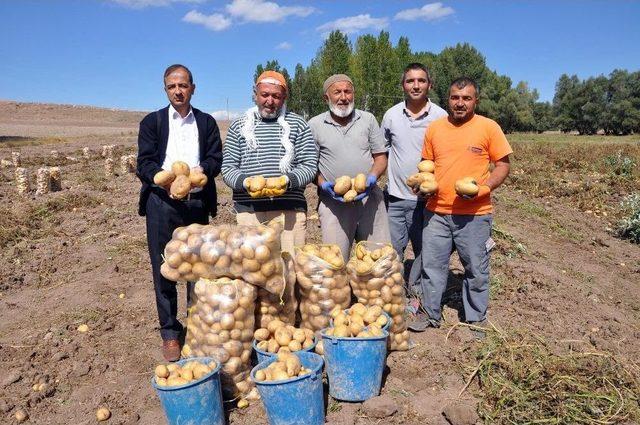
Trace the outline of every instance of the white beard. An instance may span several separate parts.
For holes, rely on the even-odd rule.
[[[355,103],[353,102],[349,103],[346,108],[343,107],[328,101],[328,105],[331,112],[335,115],[341,118],[345,118],[349,116],[353,111]]]

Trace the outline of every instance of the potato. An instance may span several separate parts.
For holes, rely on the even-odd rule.
[[[207,176],[204,173],[200,172],[194,172],[189,174],[189,179],[192,186],[193,187],[203,187],[207,184],[208,180]]]
[[[353,202],[355,198],[358,194],[355,190],[351,189],[345,193],[343,197],[345,202]]]
[[[351,188],[351,178],[348,176],[341,176],[336,179],[334,186],[334,191],[337,195],[341,196],[347,193]]]
[[[479,187],[476,181],[473,177],[464,177],[464,178],[457,180],[455,184],[455,189],[456,193],[460,196],[472,196],[470,197],[476,196],[479,190]]]
[[[259,175],[255,176],[250,177],[249,190],[251,192],[256,192],[260,191],[264,189],[266,185],[266,180],[263,176]]]
[[[266,178],[265,185],[267,189],[280,189],[285,188],[287,184],[286,181],[286,176],[281,176],[277,177],[272,177]]]
[[[175,161],[172,165],[171,167],[171,171],[176,175],[176,178],[181,175],[186,176],[188,177],[190,173],[190,168],[188,164],[182,161]]]
[[[96,419],[99,421],[104,421],[108,420],[111,416],[111,413],[109,409],[105,407],[102,407],[96,410]]]
[[[155,369],[155,375],[160,378],[167,378],[169,375],[169,371],[165,365],[158,365]]]
[[[154,175],[154,184],[163,187],[170,184],[175,180],[176,176],[172,171],[167,170],[164,170],[160,171]]]
[[[366,184],[367,177],[365,174],[359,173],[361,174],[356,175],[354,179],[353,189],[358,193],[361,193],[365,191],[367,187]]]
[[[292,335],[285,327],[281,327],[276,329],[274,336],[276,340],[280,346],[288,346],[292,339]]]
[[[265,341],[269,339],[270,335],[270,331],[268,329],[262,328],[258,328],[254,333],[254,338],[258,341]]]
[[[422,172],[433,173],[435,169],[435,164],[433,161],[429,160],[424,160],[417,164],[418,171]]]
[[[438,185],[436,181],[434,180],[425,180],[420,184],[419,189],[420,193],[424,195],[430,195],[434,194],[437,190],[438,189]]]
[[[177,175],[176,179],[172,182],[170,189],[170,194],[172,198],[177,199],[182,199],[187,196],[187,195],[191,189],[191,184],[188,175]]]

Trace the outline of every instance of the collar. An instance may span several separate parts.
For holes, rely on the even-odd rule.
[[[344,126],[346,127],[351,125],[356,121],[360,119],[362,115],[361,111],[358,109],[354,108],[354,109],[351,115],[351,120]],[[324,122],[338,127],[343,127],[343,126],[334,120],[329,110],[325,112]]]
[[[427,99],[427,102],[425,106],[421,112],[416,118],[412,117],[411,113],[407,111],[406,105],[406,101],[404,102],[402,110],[405,116],[412,119],[417,120],[423,119],[423,118],[427,117],[430,111],[431,107],[431,103],[429,99]]]
[[[182,117],[176,109],[170,104],[169,107],[169,117],[172,119],[177,119],[186,120],[190,118],[190,117],[194,118],[193,109],[191,106],[188,113],[183,119]]]

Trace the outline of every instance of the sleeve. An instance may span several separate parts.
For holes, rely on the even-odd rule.
[[[299,188],[303,188],[307,185],[312,182],[316,175],[318,164],[318,149],[309,125],[303,122],[294,141],[295,157],[295,165],[287,175],[290,182],[290,188],[294,189]]]
[[[375,117],[370,113],[369,136],[369,141],[370,149],[372,154],[385,153],[388,151],[386,144],[386,142],[381,129]]]
[[[156,173],[162,170],[161,165],[157,163],[158,153],[157,151],[159,142],[159,136],[156,131],[154,113],[146,116],[140,123],[138,138],[137,174],[140,179],[150,185],[153,185],[153,179]]]
[[[385,145],[388,151],[391,148],[392,140],[391,122],[391,118],[389,116],[389,111],[387,111],[383,117],[383,119],[381,123],[381,130],[385,139]]]
[[[222,144],[219,129],[216,120],[212,117],[208,115],[207,124],[206,145],[208,148],[203,158],[201,158],[200,165],[209,179],[215,178],[221,172],[222,158]]]
[[[488,150],[490,162],[495,162],[512,153],[512,149],[501,128],[495,121],[490,121],[488,131]]]
[[[245,178],[250,177],[241,171],[240,167],[241,159],[240,136],[237,131],[236,126],[232,125],[228,131],[223,148],[223,158],[221,170],[223,177],[223,181],[231,188],[237,191],[243,190],[242,184]]]
[[[422,159],[434,160],[434,156],[432,142],[433,133],[432,128],[434,127],[429,126],[425,134],[424,139],[422,153]]]

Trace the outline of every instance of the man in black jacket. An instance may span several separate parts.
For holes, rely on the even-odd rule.
[[[191,106],[190,102],[195,89],[191,72],[185,66],[177,64],[167,68],[164,74],[164,89],[170,102],[169,106],[149,114],[141,121],[138,138],[137,174],[142,183],[139,204],[139,214],[146,217],[147,239],[152,269],[161,336],[163,341],[162,351],[166,361],[177,361],[180,357],[179,337],[183,328],[177,317],[177,294],[175,283],[164,278],[160,272],[164,247],[171,239],[173,231],[178,227],[194,223],[207,224],[209,215],[215,216],[217,207],[216,190],[214,179],[220,172],[222,160],[221,141],[218,126],[213,117]],[[169,187],[158,187],[153,181],[155,174],[162,170],[170,170],[174,161],[184,161],[193,169],[199,169],[207,175],[209,181],[202,190],[194,189],[185,200],[172,199],[169,195]]]

